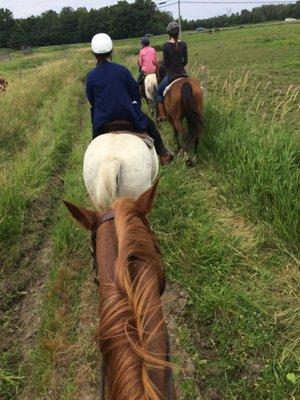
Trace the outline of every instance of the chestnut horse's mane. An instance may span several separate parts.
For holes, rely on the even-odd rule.
[[[157,318],[157,311],[161,309],[158,282],[159,273],[162,269],[162,263],[158,243],[144,215],[137,209],[134,201],[126,199],[118,199],[113,206],[115,214],[115,225],[118,242],[118,255],[115,266],[115,281],[108,283],[108,289],[104,298],[102,298],[99,333],[100,347],[103,354],[111,399],[126,400],[158,400],[162,399],[149,376],[149,368],[162,368],[170,366],[165,360],[165,354],[154,353],[149,350],[149,345],[153,339],[164,332],[165,327],[163,318]]]

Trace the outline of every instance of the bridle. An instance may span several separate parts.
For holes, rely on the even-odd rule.
[[[96,241],[97,231],[100,226],[105,223],[115,219],[115,215],[113,210],[108,210],[100,215],[97,224],[93,227],[91,235],[92,243],[93,247],[91,248],[93,257],[93,269],[97,274],[96,253]],[[173,376],[172,369],[168,368],[166,372],[167,376],[167,400],[174,400],[175,396],[173,384]],[[105,384],[105,367],[102,361],[101,372],[101,382],[100,389],[101,399],[105,400],[105,391],[106,393]],[[170,344],[169,336],[167,330],[166,332],[167,342],[167,346],[166,359],[169,363],[171,361]],[[143,217],[143,222],[148,224],[150,230],[153,231],[147,220]],[[99,284],[99,280],[97,283]]]
[[[98,222],[93,228],[91,232],[91,235],[92,247],[90,247],[93,259],[93,269],[96,274],[95,279],[95,281],[98,285],[99,283],[97,276],[96,254],[96,241],[97,231],[100,226],[105,223],[109,221],[114,220],[115,216],[114,211],[112,210],[108,210],[100,215],[99,218]]]

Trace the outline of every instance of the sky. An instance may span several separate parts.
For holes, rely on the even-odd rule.
[[[21,18],[33,15],[38,15],[47,10],[52,9],[58,11],[65,6],[70,6],[76,9],[79,7],[84,6],[88,9],[92,8],[100,8],[107,5],[111,5],[117,3],[117,0],[53,0],[49,1],[45,0],[0,0],[0,8],[7,8],[11,10],[16,18]],[[181,14],[183,18],[192,19],[200,19],[239,11],[246,8],[249,10],[256,6],[260,6],[262,4],[251,4],[251,2],[242,4],[236,4],[228,3],[229,0],[218,0],[221,1],[228,1],[223,4],[190,4],[186,3],[181,5]],[[162,5],[161,10],[171,11],[176,19],[177,17],[177,4],[166,7]],[[269,0],[266,0],[264,4],[273,3]],[[177,0],[168,0],[167,3],[172,3]],[[157,5],[162,0],[156,0]]]

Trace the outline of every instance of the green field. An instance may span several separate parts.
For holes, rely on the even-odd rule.
[[[212,35],[193,33],[183,34],[189,46],[189,73],[200,80],[205,92],[205,133],[199,150],[197,167],[190,170],[180,158],[160,171],[161,183],[151,222],[161,241],[169,284],[165,304],[177,364],[176,381],[179,399],[296,400],[300,395],[300,333],[299,212],[300,175],[299,171],[300,27],[299,23],[250,27],[228,30]],[[69,400],[98,399],[101,358],[94,339],[94,333],[98,318],[98,291],[93,279],[88,235],[73,222],[62,204],[62,198],[91,207],[82,179],[82,162],[85,149],[91,138],[89,112],[84,92],[85,75],[94,63],[87,45],[36,49],[26,57],[16,52],[11,54],[11,61],[0,61],[0,75],[9,81],[8,93],[0,96],[0,161],[1,165],[0,222],[1,275],[0,290],[0,399]],[[114,60],[127,65],[137,76],[136,57],[139,39],[116,41]],[[165,123],[161,130],[170,147],[175,147],[169,125]],[[159,49],[166,38],[158,36],[152,42]]]

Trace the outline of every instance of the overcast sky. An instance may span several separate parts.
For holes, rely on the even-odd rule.
[[[118,2],[115,0],[54,0],[49,1],[43,0],[0,0],[0,8],[8,8],[13,12],[15,17],[21,18],[40,14],[45,11],[51,9],[58,11],[65,6],[70,6],[76,9],[77,8],[83,6],[87,8],[100,8],[106,5],[111,5]],[[256,6],[261,5],[248,3],[244,4],[229,4],[228,2],[223,4],[182,4],[182,9],[181,13],[183,18],[194,19],[198,19],[205,18],[226,13],[239,11],[244,8],[251,9]],[[174,17],[177,17],[177,8],[176,4],[171,6],[161,8],[173,13]],[[177,0],[168,0],[168,3],[172,3]],[[271,0],[266,0],[265,4],[271,3]],[[156,4],[164,0],[157,0]]]

